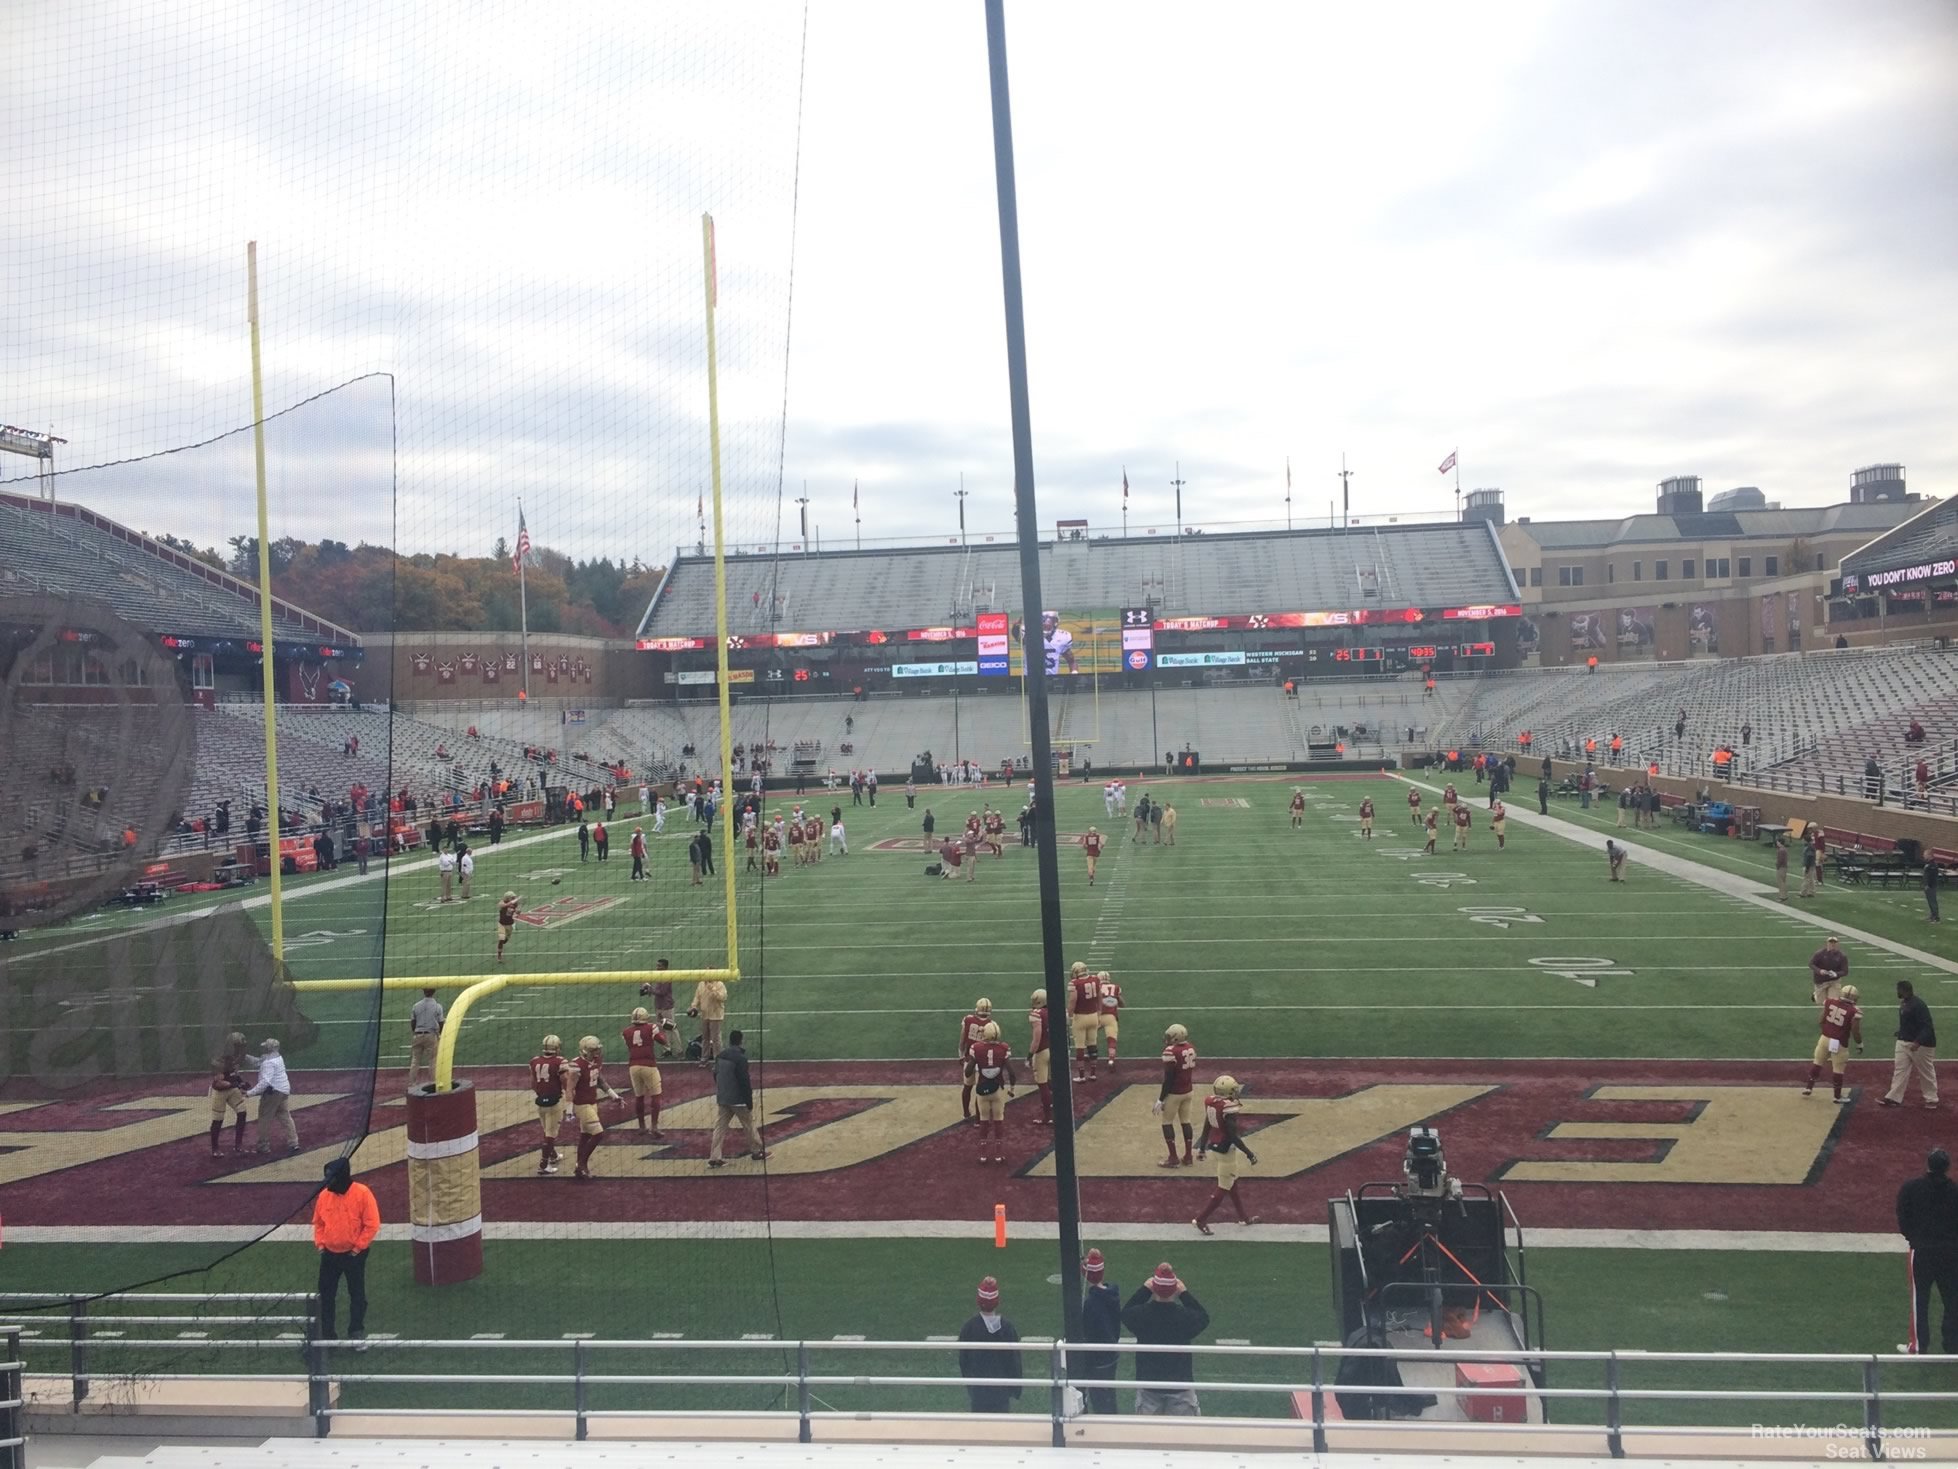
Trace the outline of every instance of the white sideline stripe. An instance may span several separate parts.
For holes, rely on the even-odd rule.
[[[971,1240],[990,1237],[990,1221],[935,1220],[726,1222],[675,1220],[629,1223],[513,1222],[484,1225],[485,1240],[602,1243],[608,1241],[670,1241],[689,1236],[715,1240]],[[1891,1233],[1721,1230],[1717,1229],[1627,1230],[1615,1228],[1531,1228],[1527,1244],[1545,1248],[1889,1254],[1903,1251],[1902,1239]],[[8,1230],[8,1239],[23,1244],[198,1244],[243,1242],[262,1238],[274,1243],[312,1243],[311,1225],[287,1225],[265,1233],[246,1226],[26,1226]],[[1232,1243],[1324,1244],[1328,1238],[1327,1225],[1260,1225],[1221,1232],[1207,1241],[1172,1223],[1088,1223],[1083,1224],[1084,1237],[1100,1240],[1177,1243],[1187,1248],[1228,1246]],[[1051,1221],[1022,1221],[1014,1229],[1021,1240],[1058,1241],[1058,1225]],[[383,1242],[408,1240],[408,1225],[382,1225]],[[654,1333],[655,1339],[679,1339],[680,1333]]]
[[[1845,925],[1835,919],[1778,901],[1773,889],[1757,879],[1746,878],[1624,838],[1614,828],[1612,838],[1642,857],[1644,867],[1747,903],[1802,925],[1862,943],[1883,952],[1957,976],[1958,963],[1903,943]],[[1521,809],[1520,805],[1508,814],[1525,825],[1538,827],[1601,854],[1603,837],[1571,822]],[[1394,778],[1438,793],[1439,787],[1398,774]]]
[[[447,1242],[473,1237],[482,1233],[484,1225],[481,1213],[471,1218],[444,1225],[410,1225],[412,1240],[418,1244],[429,1244]],[[385,1225],[383,1232],[385,1238],[386,1230]]]
[[[406,1155],[410,1160],[433,1161],[461,1155],[475,1151],[479,1144],[479,1134],[473,1131],[466,1135],[450,1139],[430,1142],[419,1142],[411,1139],[406,1144]]]

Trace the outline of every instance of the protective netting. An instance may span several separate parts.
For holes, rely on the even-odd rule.
[[[297,1330],[282,1293],[311,1287],[310,1209],[325,1160],[348,1152],[398,1236],[408,1203],[404,1107],[421,979],[444,1006],[496,975],[455,1033],[454,1073],[477,1088],[488,1268],[470,1310],[518,1334],[526,1300],[572,1300],[619,1269],[619,1246],[673,1232],[726,1241],[713,1293],[670,1291],[651,1327],[693,1335],[776,1331],[765,1165],[746,1159],[708,1209],[663,1203],[663,1179],[703,1177],[713,1083],[685,1059],[695,981],[676,983],[676,1056],[664,1064],[666,1139],[637,1138],[622,1036],[656,960],[683,974],[730,965],[728,895],[716,876],[692,883],[684,777],[719,774],[720,718],[710,702],[602,720],[596,710],[641,693],[628,638],[676,553],[713,552],[717,507],[728,546],[752,555],[778,544],[803,15],[792,10],[347,3],[300,11],[187,0],[164,4],[28,5],[12,14],[0,122],[15,139],[9,235],[0,252],[0,419],[57,436],[51,480],[23,458],[0,492],[0,592],[9,663],[5,883],[15,908],[58,860],[72,896],[37,908],[8,947],[0,1195],[10,1262],[39,1251],[35,1290],[96,1293],[159,1280],[248,1297],[216,1309],[270,1340]],[[562,1127],[563,1171],[541,1177],[530,1061],[549,1032],[571,1057],[593,1035],[619,1092],[588,1188],[571,1183],[575,1118]],[[256,240],[275,641],[283,852],[271,851],[256,624],[257,516],[245,259]],[[208,1080],[234,1033],[255,1062],[272,1038],[291,1073],[296,1152],[274,1116],[265,1153],[232,1160],[233,1111]],[[369,1333],[450,1327],[440,1292],[416,1293],[405,1249],[375,1254]],[[741,911],[743,977],[728,984],[727,1019],[763,1061],[761,910]],[[104,1374],[180,1366],[163,1327],[127,1330]],[[275,954],[264,878],[234,889],[253,851],[290,863]],[[722,493],[710,479],[706,313],[716,301]],[[116,651],[105,685],[82,663],[34,677],[65,645]],[[716,865],[731,861],[723,800],[712,827]],[[502,953],[496,918],[507,893],[519,915]],[[632,880],[634,834],[645,838],[645,881]]]

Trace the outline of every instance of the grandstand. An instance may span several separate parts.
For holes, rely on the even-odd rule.
[[[1053,607],[1151,606],[1161,615],[1259,613],[1279,608],[1326,609],[1396,608],[1514,602],[1519,594],[1491,528],[1480,522],[1256,534],[1193,535],[1171,540],[1134,539],[1054,540],[1041,547],[1042,598]],[[1011,542],[916,549],[736,555],[726,561],[730,628],[737,634],[785,628],[900,629],[967,623],[978,611],[1023,611],[1018,554]],[[677,553],[639,624],[638,637],[714,635],[713,560],[697,550]]]
[[[95,598],[137,625],[167,635],[195,638],[254,639],[261,634],[256,586],[79,506],[0,492],[0,589]],[[359,643],[354,633],[274,597],[274,637],[346,648]]]

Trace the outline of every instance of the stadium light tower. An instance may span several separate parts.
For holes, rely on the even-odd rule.
[[[43,434],[9,425],[0,425],[0,450],[35,459],[37,463],[37,491],[40,497],[52,502],[54,498],[54,449],[56,445],[65,445],[67,440],[48,434]]]
[[[960,488],[954,493],[958,503],[958,512],[960,536],[960,541],[962,545],[966,544],[966,526],[964,502],[967,496],[968,492],[964,486],[962,471],[960,477]]]
[[[805,557],[809,550],[809,527],[807,506],[811,502],[806,493],[806,481],[804,487],[805,493],[795,500],[799,507],[802,549]]]

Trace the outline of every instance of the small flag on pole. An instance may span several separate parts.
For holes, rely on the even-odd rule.
[[[1125,502],[1129,497],[1129,484],[1124,466],[1122,474],[1122,494]]]
[[[1286,458],[1286,479],[1288,495],[1292,488],[1292,473],[1289,461],[1289,457]]]
[[[519,520],[519,530],[512,559],[513,571],[521,572],[532,550],[532,544],[523,512],[520,505]]]
[[[859,508],[859,487],[857,482],[853,480],[853,511]]]
[[[704,494],[697,496],[697,519],[704,520]]]
[[[1452,451],[1438,467],[1438,472],[1445,475],[1454,469],[1457,463],[1457,451]]]

